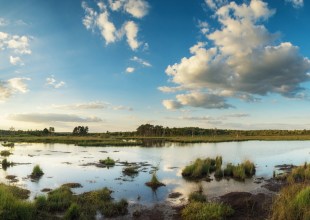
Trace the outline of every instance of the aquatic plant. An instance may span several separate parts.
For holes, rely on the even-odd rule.
[[[185,167],[182,171],[182,175],[183,177],[192,178],[201,178],[209,174],[211,165],[211,159],[209,158],[203,160],[199,158],[195,160],[195,162]]]
[[[158,187],[165,186],[165,184],[159,181],[157,177],[156,172],[153,172],[152,177],[150,181],[145,183],[147,186],[151,187],[151,188],[156,190]]]
[[[105,165],[108,166],[114,166],[115,165],[115,161],[109,157],[107,157],[107,158],[103,160],[99,160],[100,163]]]
[[[187,220],[220,220],[224,219],[229,216],[231,216],[234,212],[234,211],[231,207],[224,204],[219,203],[215,202],[205,203],[207,202],[191,202],[181,211],[182,217],[182,219]]]
[[[2,165],[3,170],[7,170],[6,169],[14,164],[13,162],[9,162],[6,158],[4,159],[3,159],[1,163]]]
[[[248,160],[247,160],[243,162],[242,165],[243,166],[245,170],[245,174],[249,177],[253,176],[254,175],[256,171],[254,163]]]
[[[240,180],[245,180],[246,176],[245,169],[242,165],[236,165],[238,166],[233,166],[233,171],[232,169],[233,177],[234,178]]]
[[[138,171],[139,167],[137,166],[129,166],[125,167],[122,171],[125,175],[132,176],[137,174],[140,172]]]
[[[224,176],[227,177],[232,177],[233,175],[233,170],[234,166],[230,163],[229,162],[226,166],[226,168],[224,170]]]
[[[12,142],[5,142],[1,144],[3,145],[1,146],[8,147],[14,147],[14,143]]]
[[[31,174],[31,177],[34,178],[40,178],[43,174],[44,176],[44,173],[39,165],[35,165]]]
[[[6,150],[2,150],[0,153],[0,155],[6,157],[11,155],[10,151]]]

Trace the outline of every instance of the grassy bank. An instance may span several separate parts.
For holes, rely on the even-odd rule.
[[[51,136],[30,136],[32,135],[24,136],[13,135],[7,136],[0,136],[0,141],[8,143],[20,142],[35,143],[55,143],[72,144],[80,146],[146,146],[154,144],[155,145],[159,143],[163,144],[165,142],[190,143],[215,143],[220,142],[243,141],[257,140],[276,141],[281,140],[285,141],[302,140],[310,140],[310,135],[272,135],[250,136],[221,135],[211,136],[171,136],[167,137],[137,136],[110,136],[90,134],[91,135],[83,136],[64,135],[62,136],[57,135]]]
[[[114,201],[111,195],[112,192],[106,188],[99,190],[89,192],[78,195],[74,195],[69,187],[63,186],[52,191],[47,196],[41,195],[37,197],[32,201],[26,200],[30,192],[16,187],[0,184],[0,219],[22,219],[26,220],[39,219],[76,219],[74,220],[83,219],[95,219],[95,216],[99,213],[107,217],[114,217],[123,215],[127,213],[127,208],[128,204],[126,200]]]

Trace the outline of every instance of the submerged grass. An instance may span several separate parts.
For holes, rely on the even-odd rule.
[[[2,150],[0,153],[0,155],[6,157],[11,155],[10,151],[6,150]]]

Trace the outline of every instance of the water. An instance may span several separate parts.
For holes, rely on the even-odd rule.
[[[167,143],[162,147],[83,147],[61,144],[32,144],[28,143],[16,144],[14,148],[0,147],[1,151],[10,149],[13,154],[7,159],[16,163],[30,163],[32,164],[17,165],[0,171],[0,181],[8,184],[7,175],[16,175],[18,180],[16,185],[29,189],[33,199],[36,195],[44,194],[40,191],[44,188],[54,189],[65,183],[72,182],[80,183],[84,187],[74,189],[75,194],[107,187],[113,190],[112,196],[116,199],[125,198],[131,201],[137,201],[137,197],[140,196],[140,203],[151,204],[167,200],[168,194],[172,192],[181,192],[184,198],[192,191],[197,189],[197,183],[184,180],[181,175],[182,168],[198,157],[211,157],[222,156],[224,164],[229,162],[238,163],[248,159],[254,162],[257,168],[256,177],[263,177],[268,178],[272,176],[275,165],[284,164],[294,164],[299,165],[310,161],[310,141],[248,141],[242,142],[207,143],[189,144]],[[141,172],[134,178],[123,176],[122,172],[123,166],[115,166],[111,168],[99,168],[93,165],[89,166],[83,166],[84,164],[97,162],[101,159],[109,157],[115,160],[133,162],[146,162],[159,168],[158,177],[167,187],[160,187],[155,193],[144,184],[151,179],[151,166],[145,166],[145,172]],[[261,189],[260,185],[253,183],[255,178],[240,182],[232,180],[213,181],[209,183],[203,182],[204,191],[210,197],[221,195],[233,191],[247,191],[254,192]],[[39,164],[45,173],[38,182],[32,182],[28,176],[35,164]]]

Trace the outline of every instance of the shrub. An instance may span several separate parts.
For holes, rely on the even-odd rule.
[[[191,202],[183,209],[181,213],[182,215],[182,219],[187,220],[220,220],[225,219],[225,217],[232,215],[234,212],[232,208],[226,205],[219,203],[213,202],[209,203],[195,202]]]
[[[40,167],[39,165],[35,165],[31,174],[31,177],[34,178],[40,178],[43,174],[44,176],[44,173]]]

